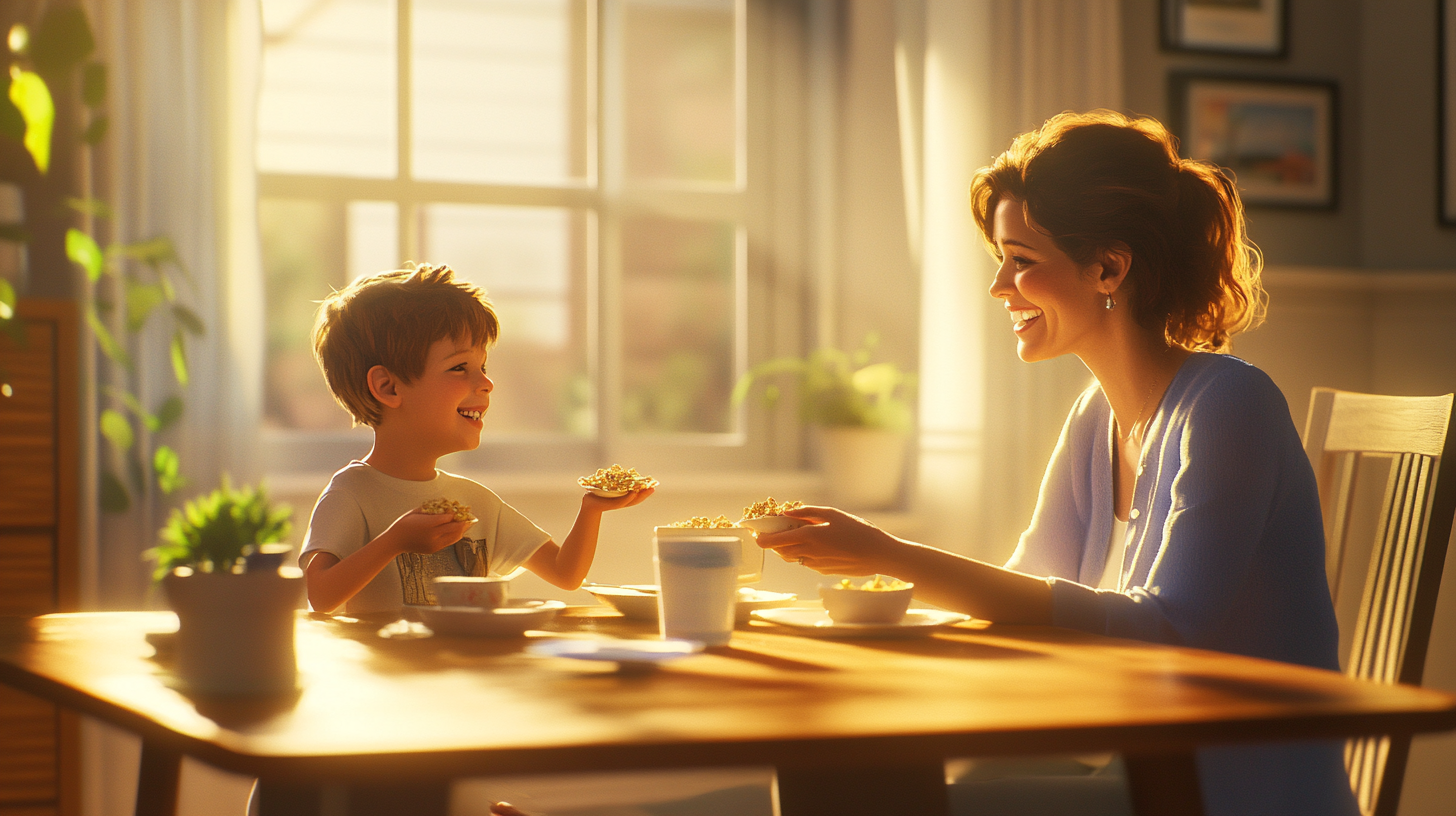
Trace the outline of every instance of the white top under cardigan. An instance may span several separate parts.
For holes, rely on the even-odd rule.
[[[1095,589],[1102,579],[1114,522],[1112,475],[1113,416],[1099,385],[1090,388],[1075,402],[1044,476],[1034,516],[1006,567],[1049,578],[1055,625],[1118,637],[1203,648],[1337,670],[1337,627],[1325,577],[1322,523],[1314,477],[1281,392],[1263,372],[1236,357],[1193,354],[1174,377],[1148,426],[1131,508],[1121,591]],[[1338,743],[1199,750],[1206,811],[1212,816],[1263,814],[1356,814]]]

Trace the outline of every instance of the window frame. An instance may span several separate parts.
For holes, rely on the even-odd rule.
[[[587,302],[591,303],[587,333],[599,341],[588,349],[587,369],[593,382],[597,435],[588,439],[552,434],[491,435],[488,422],[478,450],[453,454],[441,461],[442,468],[471,471],[578,471],[616,460],[653,470],[748,470],[792,468],[802,464],[803,435],[791,410],[764,411],[741,405],[734,413],[734,430],[722,433],[628,434],[619,429],[622,337],[620,232],[623,219],[642,214],[724,221],[736,225],[734,371],[739,376],[756,360],[800,352],[811,294],[804,266],[803,139],[804,11],[799,4],[759,0],[734,0],[736,17],[738,154],[736,183],[628,183],[622,168],[625,125],[613,95],[620,87],[618,62],[622,0],[587,0],[587,56],[586,172],[578,182],[535,185],[449,182],[414,179],[411,174],[411,0],[396,0],[396,175],[392,178],[364,178],[257,171],[257,196],[325,201],[341,206],[360,200],[391,202],[398,206],[398,244],[402,258],[420,258],[419,209],[432,203],[567,208],[588,212]],[[260,432],[264,459],[277,474],[331,471],[366,452],[373,437],[366,428],[339,431],[263,428]]]

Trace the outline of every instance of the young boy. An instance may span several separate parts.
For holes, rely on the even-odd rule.
[[[521,565],[564,590],[579,588],[593,560],[603,511],[636,505],[652,493],[650,489],[608,499],[585,493],[574,525],[561,545],[480,483],[436,469],[437,459],[449,453],[477,448],[494,383],[486,375],[487,351],[497,338],[500,325],[482,289],[455,278],[449,266],[424,264],[360,279],[326,299],[320,307],[313,335],[315,356],[336,399],[360,423],[374,428],[374,443],[368,455],[337,472],[315,506],[300,557],[311,608],[328,613],[342,607],[347,614],[397,613],[404,604],[434,604],[433,576],[504,574]],[[464,505],[475,518],[456,519],[455,514],[422,512],[423,504],[441,498]]]

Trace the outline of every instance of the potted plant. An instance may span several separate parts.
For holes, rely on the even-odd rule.
[[[220,488],[173,511],[160,533],[161,543],[146,552],[156,563],[155,575],[179,620],[174,652],[174,672],[188,691],[223,694],[275,693],[295,687],[294,618],[303,594],[303,575],[297,568],[280,566],[289,545],[280,543],[291,531],[291,509],[272,506],[263,487],[234,489],[225,477]]]
[[[872,509],[892,506],[899,500],[913,415],[911,398],[916,378],[891,362],[870,362],[879,337],[871,332],[857,351],[849,352],[833,348],[821,348],[804,357],[777,358],[760,363],[745,374],[734,387],[732,404],[742,404],[754,387],[762,382],[764,402],[772,408],[782,393],[777,383],[786,380],[797,392],[801,421],[815,429],[820,459],[833,502],[852,507]]]

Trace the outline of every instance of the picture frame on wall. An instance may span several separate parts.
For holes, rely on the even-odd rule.
[[[1438,73],[1437,77],[1438,99],[1437,135],[1438,189],[1437,211],[1439,224],[1456,227],[1456,0],[1441,0],[1437,5],[1438,23]]]
[[[1170,108],[1172,121],[1183,155],[1218,165],[1235,178],[1244,202],[1250,205],[1334,210],[1337,205],[1337,84],[1331,81],[1240,77],[1175,73],[1170,76]]]
[[[1160,0],[1162,43],[1165,50],[1273,57],[1283,58],[1288,54],[1288,20],[1290,0]]]

